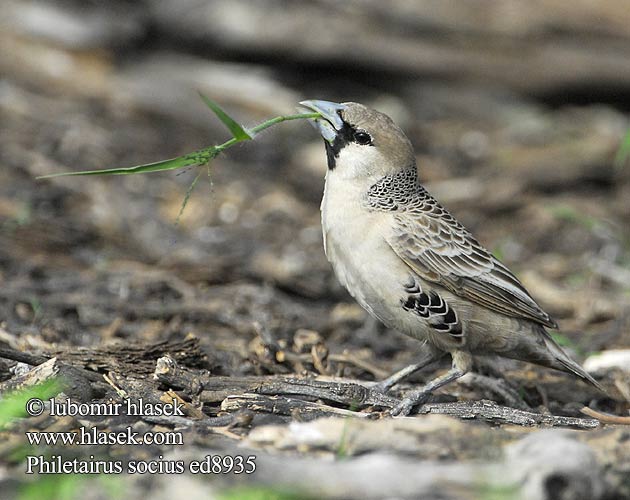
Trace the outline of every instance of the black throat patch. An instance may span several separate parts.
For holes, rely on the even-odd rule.
[[[348,143],[352,142],[354,135],[354,128],[345,122],[342,129],[337,132],[335,139],[331,145],[328,141],[324,141],[326,149],[328,168],[332,171],[336,166],[336,160],[338,157],[340,152]]]

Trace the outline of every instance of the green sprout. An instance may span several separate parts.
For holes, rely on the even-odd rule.
[[[621,169],[626,163],[630,157],[630,130],[628,130],[625,135],[619,148],[615,156],[614,160],[614,164],[617,169]]]

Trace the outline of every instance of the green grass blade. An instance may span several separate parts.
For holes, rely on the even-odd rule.
[[[239,141],[245,141],[253,138],[243,127],[232,118],[216,103],[200,92],[198,93],[204,102],[217,116],[221,121],[230,131],[235,139]]]
[[[213,146],[171,159],[130,167],[83,171],[57,173],[37,177],[37,179],[43,179],[56,177],[69,176],[106,175],[126,175],[152,172],[170,170],[195,165],[204,165],[216,156],[223,149],[222,146]]]
[[[119,175],[127,175],[171,170],[196,165],[204,165],[208,163],[224,150],[240,142],[251,139],[258,133],[265,129],[282,122],[287,121],[320,117],[319,113],[305,113],[292,115],[280,116],[270,119],[252,128],[251,132],[247,132],[236,122],[230,117],[214,102],[202,95],[202,97],[206,103],[232,132],[234,137],[223,143],[195,151],[191,153],[174,158],[157,162],[129,167],[58,173],[35,177],[39,179],[70,176]]]
[[[626,163],[630,157],[630,129],[626,134],[619,148],[615,157],[614,162],[615,167],[619,169],[623,167]]]

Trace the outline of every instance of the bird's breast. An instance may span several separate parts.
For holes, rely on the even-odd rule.
[[[321,209],[325,251],[338,279],[355,299],[369,312],[385,323],[390,325],[392,313],[399,305],[402,284],[407,277],[408,270],[387,244],[386,237],[387,231],[391,229],[390,214],[371,211],[362,206],[361,199],[365,190],[348,182],[338,182],[334,175],[328,174]]]

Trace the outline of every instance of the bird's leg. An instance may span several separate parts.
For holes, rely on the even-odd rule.
[[[373,387],[373,389],[379,392],[385,393],[389,391],[392,387],[405,378],[428,365],[432,360],[428,360],[428,363],[424,360],[419,363],[409,365],[398,371],[394,373],[385,379],[377,383]]]
[[[402,400],[403,401],[393,408],[389,413],[393,416],[407,416],[416,405],[424,403],[432,393],[434,391],[441,387],[458,379],[468,372],[472,367],[472,356],[468,353],[460,351],[452,352],[453,360],[453,367],[446,373],[436,378],[429,382],[422,388],[412,392]]]
[[[423,357],[419,362],[407,366],[391,375],[385,379],[377,383],[373,387],[373,389],[379,392],[385,393],[395,385],[404,379],[416,372],[441,358],[443,354],[442,353],[426,352]]]

